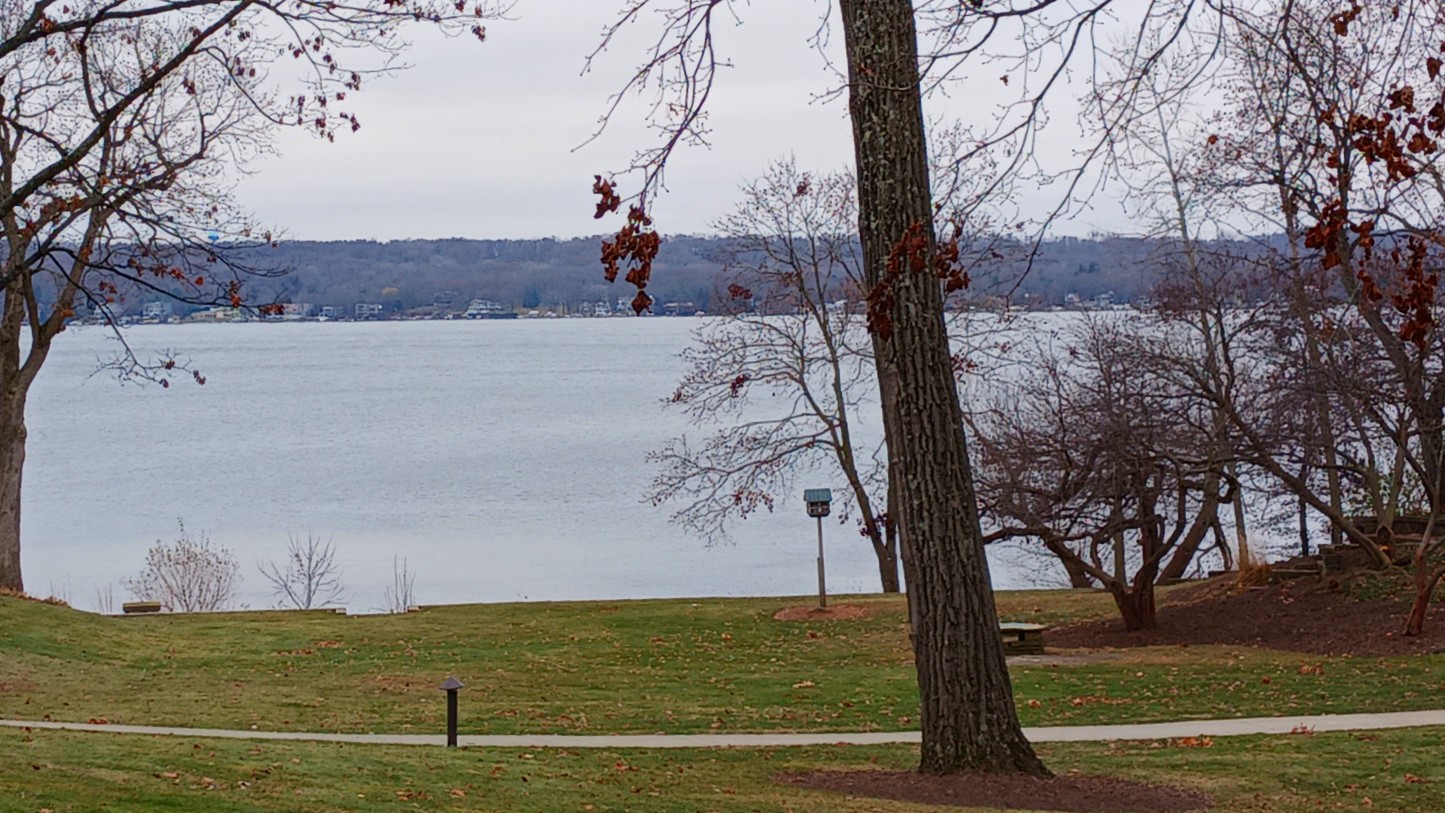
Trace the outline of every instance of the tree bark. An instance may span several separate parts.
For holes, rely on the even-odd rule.
[[[1161,580],[1175,580],[1183,578],[1192,563],[1209,532],[1217,521],[1218,489],[1217,477],[1206,477],[1205,482],[1205,490],[1200,510],[1159,575]]]
[[[1128,589],[1123,584],[1113,583],[1109,585],[1110,592],[1124,622],[1126,630],[1134,631],[1157,628],[1157,617],[1154,584],[1151,580]]]
[[[19,358],[20,298],[12,292],[5,292],[4,316],[0,320],[0,588],[20,592],[24,590],[21,572],[20,537],[21,484],[27,435],[24,420],[26,388],[20,377]]]
[[[1423,568],[1417,570],[1415,578],[1416,593],[1408,616],[1404,634],[1408,636],[1417,636],[1421,634],[1434,589],[1445,574],[1445,566],[1427,574]]]
[[[1064,567],[1072,589],[1092,589],[1096,586],[1093,580],[1088,574],[1087,571],[1070,561],[1064,561]]]
[[[887,330],[872,324],[891,474],[896,479],[919,691],[922,738],[920,771],[937,774],[973,770],[1046,775],[1046,770],[1021,732],[1003,652],[943,317],[941,288],[933,272],[933,218],[919,80],[914,12],[910,0],[841,0],[849,76],[849,106],[853,129],[860,204],[859,227],[868,284],[886,287],[886,295],[869,302],[886,302]],[[889,257],[908,234],[924,238],[922,271],[903,261],[900,273],[888,274]]]
[[[22,415],[12,420],[8,415],[0,419],[0,467],[0,588],[23,593],[24,587],[21,571],[20,544],[21,482],[25,452],[26,433]]]
[[[875,542],[874,546],[880,574],[881,589],[884,594],[896,594],[901,592],[898,558],[895,551],[888,548],[885,543]]]
[[[1413,558],[1415,596],[1406,623],[1404,634],[1408,636],[1418,636],[1422,631],[1427,612],[1434,590],[1445,574],[1445,564],[1439,565],[1432,569],[1429,562],[1431,554],[1442,544],[1435,533],[1437,514],[1433,512],[1427,523]]]

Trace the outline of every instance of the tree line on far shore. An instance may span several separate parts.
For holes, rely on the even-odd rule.
[[[512,311],[574,312],[603,301],[615,310],[619,291],[596,272],[598,236],[567,239],[452,239],[313,241],[281,241],[273,246],[246,247],[231,254],[236,261],[269,271],[268,276],[248,278],[246,302],[257,307],[269,303],[305,303],[317,310],[328,305],[349,317],[360,303],[381,304],[383,318],[464,313],[472,299],[489,299]],[[978,286],[994,291],[997,302],[1027,307],[1091,307],[1105,302],[1138,303],[1155,284],[1156,269],[1148,260],[1165,246],[1148,238],[1101,235],[1087,238],[1061,237],[1043,242],[1025,274],[1027,240],[1017,242],[1016,262],[994,266]],[[691,303],[688,312],[716,310],[726,266],[737,253],[735,236],[669,236],[662,244],[657,262],[659,277],[651,289],[658,314],[666,303]],[[141,316],[146,303],[165,300],[180,317],[211,304],[178,302],[147,289],[132,289],[110,306],[115,315]],[[1258,241],[1230,242],[1245,251]]]

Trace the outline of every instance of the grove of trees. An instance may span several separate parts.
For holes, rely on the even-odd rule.
[[[838,5],[854,144],[862,286],[885,434],[891,522],[900,534],[921,702],[922,771],[1046,772],[1019,729],[998,637],[978,503],[1000,535],[1037,538],[1063,561],[1073,580],[1106,586],[1130,629],[1155,624],[1154,585],[1183,573],[1204,549],[1252,568],[1244,499],[1250,494],[1289,495],[1363,549],[1381,566],[1398,557],[1393,523],[1409,512],[1427,518],[1415,555],[1417,598],[1406,632],[1417,631],[1445,565],[1431,561],[1445,466],[1445,371],[1440,354],[1440,142],[1445,129],[1445,22],[1432,2],[1153,3],[1132,12],[1114,4],[844,2]],[[1138,320],[1093,320],[1068,335],[1024,349],[1023,380],[984,383],[961,405],[943,297],[970,280],[958,240],[941,239],[923,105],[927,92],[980,65],[1005,66],[1023,77],[1017,101],[974,125],[972,144],[953,163],[992,177],[979,204],[956,215],[961,222],[980,215],[1030,171],[1045,107],[1080,51],[1091,67],[1083,120],[1090,135],[1072,169],[1037,172],[1078,191],[1098,169],[1125,186],[1160,240],[1158,310]],[[608,280],[624,274],[645,307],[660,241],[651,218],[662,170],[677,146],[704,139],[707,101],[720,63],[711,34],[719,2],[633,0],[618,25],[660,11],[663,35],[625,89],[657,91],[661,143],[635,160],[636,196],[623,200],[619,180],[596,178],[599,218],[628,206],[625,224],[602,248]],[[1096,50],[1095,25],[1116,12],[1134,27],[1122,46]],[[1248,253],[1217,249],[1208,236],[1263,234]],[[971,459],[965,423],[983,454]]]
[[[20,554],[21,485],[26,446],[25,399],[55,340],[80,307],[108,318],[120,304],[122,290],[156,293],[198,303],[243,304],[250,295],[246,282],[271,271],[232,255],[231,249],[273,243],[270,232],[238,210],[230,198],[230,179],[238,167],[268,149],[277,127],[296,127],[328,139],[361,126],[346,101],[369,77],[387,71],[405,43],[400,32],[408,24],[429,24],[451,33],[483,38],[491,3],[447,0],[364,0],[341,4],[324,0],[266,3],[249,0],[37,0],[0,3],[0,329],[0,588],[23,590]],[[123,374],[169,382],[172,375],[187,372],[173,359],[142,360],[124,350],[117,364]]]

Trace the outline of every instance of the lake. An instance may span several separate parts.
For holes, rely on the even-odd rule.
[[[730,543],[708,546],[668,522],[668,510],[641,501],[653,473],[643,456],[688,427],[681,413],[661,407],[684,370],[679,356],[699,320],[614,318],[498,321],[202,324],[132,327],[126,339],[140,351],[177,351],[208,378],[203,387],[182,379],[168,389],[120,383],[97,367],[116,353],[117,341],[101,327],[64,333],[31,392],[23,512],[23,563],[29,592],[61,595],[83,609],[97,606],[97,592],[112,584],[115,604],[130,598],[119,580],[137,574],[153,541],[175,539],[178,521],[236,554],[243,576],[238,602],[257,608],[274,605],[257,563],[283,556],[288,533],[334,539],[352,613],[380,609],[398,557],[414,572],[419,603],[748,595],[792,595],[816,592],[815,529],[797,494],[738,526]],[[825,521],[829,591],[877,591],[875,560],[853,525]],[[1039,563],[994,563],[998,586],[1032,586]],[[798,486],[840,487],[841,483],[808,482]]]

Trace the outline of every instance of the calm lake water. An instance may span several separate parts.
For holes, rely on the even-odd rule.
[[[30,593],[66,595],[77,607],[95,607],[97,590],[112,584],[116,603],[129,598],[119,580],[137,573],[152,542],[176,537],[177,520],[233,551],[242,564],[241,602],[257,608],[274,604],[256,562],[282,557],[288,533],[334,538],[352,612],[381,608],[396,556],[409,561],[419,603],[648,597],[806,594],[815,590],[815,529],[796,496],[738,526],[732,543],[708,547],[667,521],[668,510],[641,501],[653,473],[643,455],[687,428],[683,416],[660,406],[684,369],[679,359],[697,319],[630,319],[194,325],[134,327],[126,336],[138,350],[178,350],[208,377],[204,387],[181,381],[171,387],[123,385],[96,367],[115,354],[116,342],[101,328],[85,328],[62,335],[30,398],[30,439],[23,504],[24,568]],[[825,522],[830,592],[874,592],[878,582],[871,551],[852,526]],[[999,586],[1032,585],[1028,567],[994,564]]]

